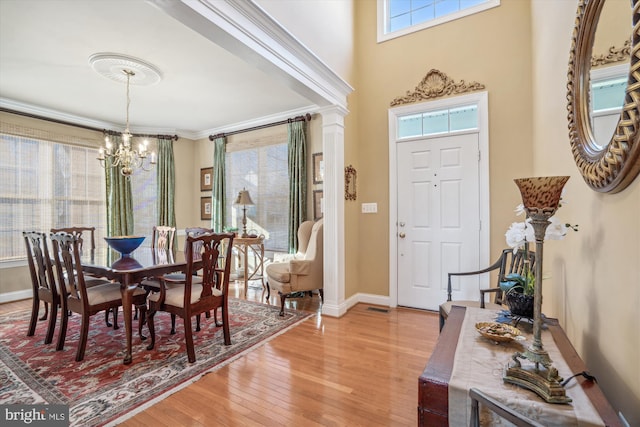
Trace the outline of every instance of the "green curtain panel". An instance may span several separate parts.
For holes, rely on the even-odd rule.
[[[226,137],[214,138],[213,180],[212,184],[212,211],[211,228],[218,233],[223,232],[225,221],[224,215],[225,209],[225,166],[226,144]]]
[[[111,167],[111,160],[108,158],[105,172],[107,201],[106,199],[107,222],[107,236],[113,236],[132,235],[134,231],[134,225],[132,195],[131,184],[130,180],[120,173],[121,166]],[[119,146],[121,139],[113,135],[111,138],[114,146]]]
[[[297,235],[297,231],[301,223],[305,221],[307,216],[307,178],[306,155],[306,138],[305,133],[306,125],[306,121],[296,121],[288,124],[288,172],[290,181],[289,184],[289,227],[288,231],[289,253],[296,253],[298,248]]]
[[[171,226],[176,227],[175,210],[175,167],[173,145],[173,139],[169,138],[158,138],[157,188],[158,200],[158,225]]]

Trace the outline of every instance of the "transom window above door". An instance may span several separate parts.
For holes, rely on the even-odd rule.
[[[398,117],[397,124],[398,139],[402,139],[432,135],[460,132],[478,129],[478,109],[476,104],[466,106],[429,111],[401,116]]]
[[[384,41],[447,22],[480,12],[500,5],[500,0],[378,0],[378,42]]]

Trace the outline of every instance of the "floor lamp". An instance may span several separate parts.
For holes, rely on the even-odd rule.
[[[249,193],[246,189],[242,189],[244,190],[240,191],[234,203],[236,205],[242,205],[243,211],[243,217],[242,221],[243,227],[243,231],[241,237],[246,238],[248,237],[246,225],[247,220],[246,215],[246,206],[250,206],[255,205],[251,198]]]
[[[503,380],[534,391],[549,403],[567,403],[571,401],[561,384],[562,380],[542,344],[541,337],[542,318],[541,313],[542,298],[543,252],[543,246],[546,229],[550,223],[549,219],[558,208],[563,188],[569,177],[565,176],[523,178],[514,180],[521,193],[525,209],[535,233],[536,251],[534,298],[533,341],[524,353],[516,352],[513,356],[514,365],[506,368]],[[526,359],[535,366],[526,368],[522,366],[519,359]]]

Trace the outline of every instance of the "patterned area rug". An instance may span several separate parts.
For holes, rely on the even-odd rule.
[[[194,332],[194,344],[196,348],[196,363],[188,363],[184,340],[182,319],[176,319],[176,335],[170,335],[170,317],[166,312],[155,315],[156,333],[156,345],[153,351],[146,350],[147,342],[141,342],[137,332],[137,320],[134,320],[133,347],[133,363],[127,366],[122,363],[125,344],[123,314],[119,313],[120,329],[115,330],[106,326],[102,312],[92,317],[85,356],[83,362],[74,362],[79,336],[80,316],[70,316],[64,351],[57,352],[55,348],[58,332],[59,321],[52,344],[44,345],[46,321],[39,321],[34,337],[26,337],[30,312],[18,312],[0,316],[0,404],[64,404],[70,407],[70,426],[94,426],[113,425],[140,412],[160,400],[261,345],[313,315],[305,312],[286,311],[284,318],[279,316],[277,307],[230,298],[229,303],[231,337],[232,345],[224,346],[222,328],[216,327],[213,318],[207,319],[202,315],[201,332]],[[142,333],[149,335],[146,325]]]

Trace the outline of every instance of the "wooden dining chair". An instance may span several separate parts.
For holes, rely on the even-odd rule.
[[[182,285],[185,283],[186,277],[185,273],[181,273],[170,273],[163,276],[165,283],[168,287],[173,286]],[[201,227],[187,227],[185,230],[185,235],[195,237],[207,233],[214,233],[213,229]],[[176,317],[175,315],[171,315],[171,334],[175,334],[175,325]],[[198,275],[197,271],[192,272],[194,276],[192,279],[194,283],[201,283],[201,279]],[[217,326],[221,326],[222,325],[217,319],[216,313],[214,311],[214,320]],[[194,253],[198,253],[202,247],[198,246],[193,247]],[[208,310],[205,314],[206,318],[210,318],[210,313]],[[184,251],[186,256],[187,247],[185,243]],[[200,315],[198,315],[197,319],[198,325],[200,321]]]
[[[53,228],[49,231],[52,233],[64,232],[69,233],[77,237],[79,242],[79,249],[82,250],[84,249],[84,245],[85,237],[89,236],[88,237],[90,245],[89,250],[94,251],[96,246],[95,243],[95,227],[65,227],[61,228]]]
[[[168,254],[172,251],[175,238],[176,227],[168,226],[154,226],[152,232],[152,249],[155,256],[164,252]],[[160,277],[147,277],[140,282],[140,286],[145,290],[147,295],[151,292],[157,292],[160,288]],[[136,310],[136,317],[138,316],[138,312]]]
[[[168,226],[154,226],[152,234],[152,248],[154,249],[173,250],[174,240],[175,239],[176,227]]]
[[[47,243],[47,234],[33,231],[23,233],[27,253],[27,257],[33,291],[32,310],[27,336],[34,336],[37,320],[46,320],[49,315],[48,325],[44,343],[48,344],[52,342],[57,318],[57,311],[60,306],[60,296],[57,289]],[[39,310],[41,300],[44,304],[44,313],[42,317],[38,319]],[[51,313],[49,314],[49,305],[51,305]]]
[[[85,239],[88,240],[90,253],[95,252],[96,245],[95,242],[95,227],[80,227],[74,226],[72,227],[52,228],[49,232],[54,233],[64,232],[71,234],[77,237],[79,244],[78,246],[82,254],[84,247]],[[94,276],[87,273],[83,273],[85,277],[85,283],[87,287],[90,287],[104,284],[110,282],[108,279]],[[117,320],[117,310],[114,314],[114,320],[113,325],[109,320],[110,309],[105,312],[105,324],[109,327],[113,327],[114,329],[118,329]]]
[[[170,253],[173,249],[173,244],[176,231],[176,227],[166,226],[154,226],[152,233],[152,249],[154,252],[154,256],[156,256],[163,251]],[[148,277],[140,282],[140,286],[144,288],[147,292],[158,290],[160,286],[159,281],[160,279],[156,277]]]
[[[90,287],[86,286],[84,274],[83,276],[78,236],[68,233],[61,232],[50,235],[53,245],[53,256],[61,298],[61,306],[63,314],[69,311],[80,314],[82,318],[81,323],[80,341],[77,349],[75,361],[83,361],[87,341],[90,317],[101,311],[111,309],[115,312],[122,303],[120,283],[110,282]],[[143,320],[146,309],[144,289],[136,289],[133,294],[133,302],[143,314],[139,320],[139,334],[142,340],[146,338],[142,335]],[[56,350],[63,350],[65,341],[68,321],[68,316],[62,316],[59,337]]]
[[[231,345],[228,311],[228,287],[234,234],[228,233],[219,234],[213,233],[207,233],[197,236],[188,236],[185,243],[187,267],[184,286],[176,286],[168,287],[164,279],[160,281],[161,285],[160,292],[149,294],[147,320],[151,341],[147,349],[152,350],[155,344],[155,336],[154,317],[157,311],[164,311],[183,319],[188,361],[192,364],[196,359],[193,340],[192,317],[196,316],[196,331],[200,330],[199,315],[211,310],[221,309],[222,325],[225,345]],[[201,274],[199,282],[195,281],[194,272],[201,261]]]

